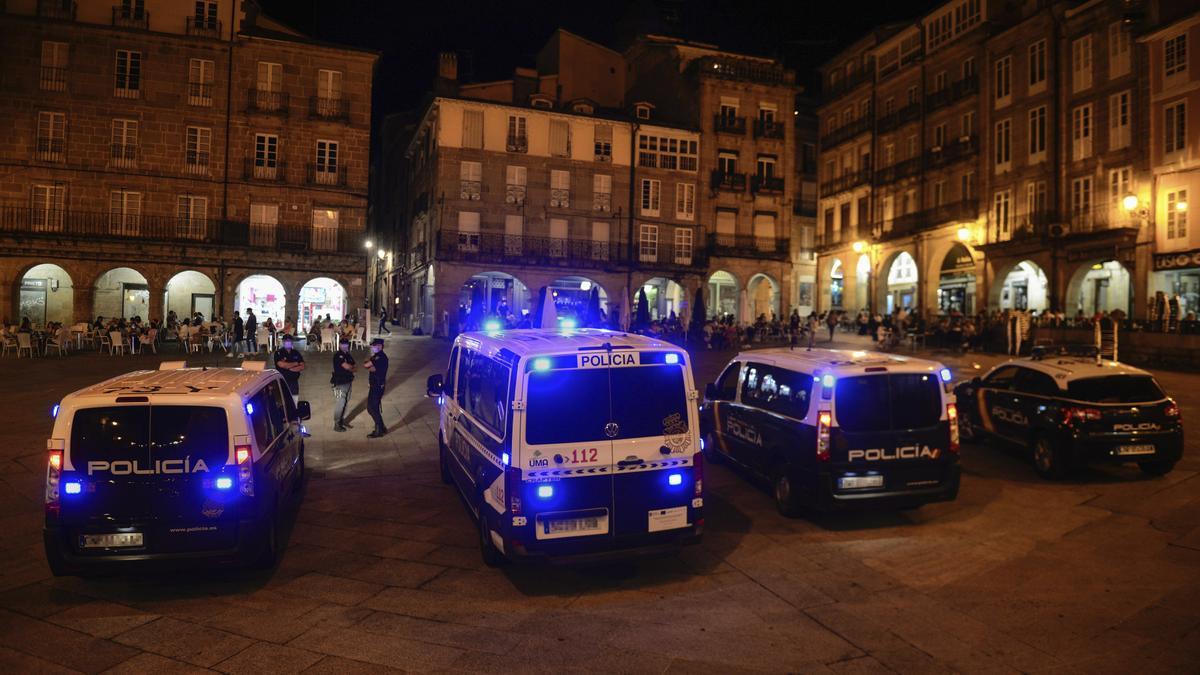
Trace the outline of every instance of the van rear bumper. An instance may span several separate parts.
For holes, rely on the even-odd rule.
[[[226,548],[172,552],[156,551],[151,547],[127,553],[80,553],[67,537],[76,536],[76,527],[47,523],[43,530],[43,539],[47,560],[53,573],[58,576],[88,573],[110,573],[126,571],[145,570],[228,567],[239,567],[251,563],[260,556],[265,545],[265,527],[262,521],[253,519],[236,520],[237,531],[234,545]]]
[[[602,563],[673,554],[685,546],[699,544],[702,539],[703,524],[695,524],[689,527],[669,532],[613,538],[608,536],[560,540],[551,542],[543,541],[536,542],[537,549],[531,550],[520,541],[506,540],[506,557],[514,563],[525,564],[581,565]]]
[[[961,467],[956,463],[945,467],[941,480],[937,485],[893,490],[875,490],[858,492],[836,491],[836,477],[828,472],[807,472],[801,476],[804,496],[803,501],[805,507],[817,511],[837,511],[841,510],[902,508],[922,504],[955,500],[959,491]]]

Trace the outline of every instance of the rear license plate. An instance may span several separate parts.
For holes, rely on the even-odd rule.
[[[858,476],[840,477],[838,480],[838,485],[840,489],[852,489],[861,488],[882,487],[884,483],[882,475],[873,475],[871,476]]]
[[[143,533],[110,533],[108,534],[90,534],[80,535],[80,548],[120,548],[139,547],[143,546]]]
[[[1116,454],[1122,456],[1155,454],[1155,446],[1152,444],[1139,444],[1137,445],[1123,445],[1117,447]]]
[[[648,512],[648,532],[654,532],[687,527],[687,506],[682,506],[673,508],[652,510]]]
[[[577,532],[582,533],[594,532],[601,529],[600,524],[600,519],[597,517],[589,517],[587,518],[561,519],[544,521],[544,526],[546,534],[569,533]]]

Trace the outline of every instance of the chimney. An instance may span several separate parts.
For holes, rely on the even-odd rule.
[[[457,54],[453,52],[440,52],[438,59],[438,68],[437,75],[439,79],[447,80],[456,83],[458,74]]]

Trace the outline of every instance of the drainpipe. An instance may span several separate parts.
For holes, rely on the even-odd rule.
[[[629,303],[630,316],[632,321],[634,307],[631,297],[635,297],[634,290],[632,286],[632,268],[634,264],[636,249],[634,235],[634,219],[636,199],[636,166],[637,135],[640,129],[640,124],[634,121],[631,128],[630,149],[630,184],[628,205],[627,228],[629,263],[626,274],[626,289],[630,297],[622,297],[622,304]]]
[[[1049,119],[1059,119],[1065,107],[1064,102],[1066,95],[1063,73],[1069,65],[1062,62],[1062,43],[1066,33],[1060,16],[1052,6],[1048,11],[1052,22],[1053,68],[1053,90],[1055,94],[1051,99],[1051,104],[1054,108],[1053,115]],[[1062,198],[1066,191],[1066,168],[1063,161],[1063,146],[1070,138],[1070,120],[1062,118],[1063,124],[1052,125],[1060,132],[1051,149],[1050,165],[1055,168],[1053,187],[1054,204],[1062,206]],[[1064,311],[1063,299],[1059,292],[1059,238],[1051,236],[1051,275],[1047,291],[1047,304],[1051,312]],[[1061,211],[1055,220],[1064,221]],[[1070,204],[1065,211],[1070,212]]]
[[[224,228],[230,217],[228,199],[229,190],[230,154],[230,140],[232,109],[232,86],[234,50],[234,38],[237,30],[236,21],[237,3],[231,3],[230,32],[227,54],[226,106],[224,140],[224,163],[222,181],[222,215],[221,228]],[[219,294],[218,303],[220,316],[225,316],[225,285],[226,273],[224,257],[222,255],[219,270]],[[224,236],[221,236],[221,243],[224,243]]]

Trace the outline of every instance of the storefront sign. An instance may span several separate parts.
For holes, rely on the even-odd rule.
[[[1153,270],[1158,271],[1200,267],[1200,249],[1192,249],[1194,250],[1166,253],[1158,253],[1153,255]]]

